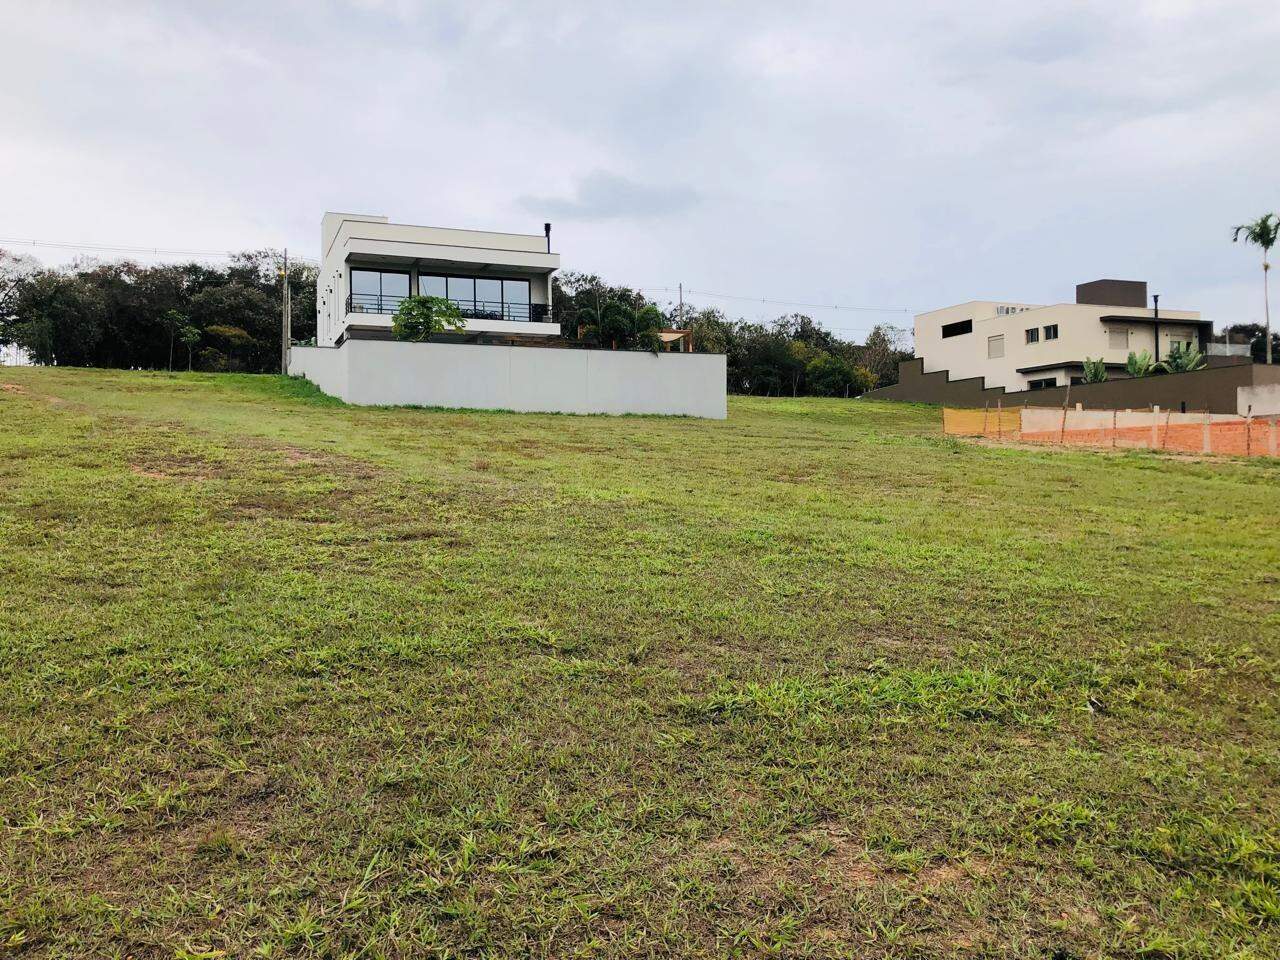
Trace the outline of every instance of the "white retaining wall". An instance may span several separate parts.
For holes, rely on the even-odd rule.
[[[1067,428],[1071,430],[1109,430],[1114,426],[1119,429],[1151,426],[1154,422],[1162,426],[1169,424],[1202,424],[1207,418],[1210,422],[1238,420],[1233,414],[1206,414],[1202,412],[1181,413],[1177,411],[1143,409],[1139,410],[1090,410],[1078,409],[1073,406],[1067,410]],[[1022,407],[1020,412],[1022,432],[1033,433],[1051,432],[1060,429],[1063,421],[1063,408],[1041,407]]]
[[[349,340],[339,347],[292,347],[288,372],[305,377],[325,392],[357,405],[409,405],[539,412],[682,415],[718,419],[727,417],[725,355],[594,350],[466,344]]]
[[[1251,386],[1237,387],[1237,401],[1238,413],[1242,416],[1250,413],[1254,416],[1268,416],[1280,414],[1280,384],[1258,384]]]

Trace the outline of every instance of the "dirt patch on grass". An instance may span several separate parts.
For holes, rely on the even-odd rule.
[[[231,474],[226,465],[197,455],[162,452],[158,452],[130,463],[128,468],[136,475],[151,479],[198,483],[227,478]]]

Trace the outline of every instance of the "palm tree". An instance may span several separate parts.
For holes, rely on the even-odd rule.
[[[1247,243],[1261,247],[1263,256],[1265,333],[1266,364],[1272,364],[1272,347],[1269,308],[1268,277],[1270,266],[1267,259],[1268,253],[1280,237],[1280,221],[1275,214],[1267,213],[1254,222],[1235,226],[1233,234],[1233,242],[1238,242],[1242,233]]]

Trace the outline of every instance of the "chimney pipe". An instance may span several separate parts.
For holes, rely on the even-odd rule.
[[[551,229],[552,225],[549,221],[544,224],[544,232],[546,239],[546,247],[547,253],[551,253]]]
[[[1153,294],[1154,314],[1154,324],[1155,358],[1156,362],[1160,360],[1160,334],[1159,311],[1159,304],[1160,294]]]

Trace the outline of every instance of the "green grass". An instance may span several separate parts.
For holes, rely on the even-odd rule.
[[[285,378],[4,368],[0,382],[0,957],[233,957],[1272,957],[1280,955],[1280,477],[1276,464],[990,447],[942,438],[936,409],[884,403],[731,398],[728,422],[349,408]]]

